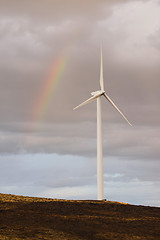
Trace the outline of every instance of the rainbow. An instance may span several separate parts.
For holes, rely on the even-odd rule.
[[[66,52],[62,53],[64,54],[59,55],[54,63],[48,76],[44,83],[44,84],[38,96],[34,105],[33,112],[33,119],[34,125],[33,129],[35,130],[37,123],[41,122],[45,115],[50,105],[53,94],[56,89],[57,85],[63,74],[66,67],[67,59],[68,58]]]

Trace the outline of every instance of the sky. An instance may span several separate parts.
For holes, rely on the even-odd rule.
[[[21,0],[0,0],[0,130],[0,192],[31,196],[48,197],[66,199],[97,199],[96,168],[96,101],[74,111],[73,108],[90,97],[90,93],[99,89],[100,67],[100,48],[102,44],[103,54],[103,63],[104,85],[106,93],[115,103],[133,125],[131,128],[104,97],[102,103],[104,169],[104,197],[108,200],[125,202],[140,205],[160,206],[160,192],[159,188],[160,178],[159,172],[160,162],[160,93],[160,67],[160,0],[154,0],[106,0],[86,0],[79,1],[67,0],[37,0],[33,1]]]

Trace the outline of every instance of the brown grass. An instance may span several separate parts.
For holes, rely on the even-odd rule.
[[[136,206],[122,203],[105,201],[73,201],[53,199],[39,198],[26,197],[4,194],[0,194],[0,240],[6,240],[15,239],[13,240],[25,239],[29,240],[33,239],[74,240],[123,240],[160,240],[160,208],[141,206]]]

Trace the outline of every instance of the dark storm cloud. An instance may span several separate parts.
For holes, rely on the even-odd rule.
[[[1,47],[1,87],[1,100],[5,103],[5,107],[1,105],[1,115],[2,121],[30,121],[31,109],[46,76],[52,57],[54,59],[64,46],[69,45],[71,35],[80,34],[80,39],[76,40],[74,44],[72,42],[67,70],[60,83],[52,103],[54,111],[49,113],[48,119],[49,121],[65,119],[70,121],[73,119],[72,108],[82,100],[88,97],[88,93],[99,87],[97,80],[99,77],[99,57],[98,50],[100,41],[97,36],[103,37],[105,41],[104,54],[104,65],[105,79],[110,78],[107,82],[108,94],[111,90],[113,98],[116,96],[123,96],[123,100],[119,98],[117,102],[124,101],[127,107],[125,99],[128,98],[128,104],[135,104],[135,97],[139,100],[139,105],[148,104],[141,99],[143,89],[138,87],[141,83],[137,77],[132,81],[130,75],[126,76],[126,69],[118,71],[118,66],[116,62],[111,63],[108,58],[114,58],[110,52],[108,57],[108,49],[118,43],[113,34],[107,29],[102,22],[109,18],[108,12],[112,13],[111,9],[118,1],[96,1],[92,2],[92,7],[90,10],[90,2],[86,2],[76,3],[71,1],[70,4],[65,2],[48,1],[50,2],[36,1],[30,4],[26,1],[22,2],[18,1],[13,6],[6,1],[2,3],[1,14],[1,32],[2,36]],[[78,116],[77,120],[82,118],[81,113],[89,111],[83,110],[75,114]],[[47,22],[42,18],[46,16],[52,18],[52,22]],[[120,36],[117,32],[119,40],[123,41],[125,34]],[[94,113],[90,112],[86,117],[87,121]],[[145,79],[145,85],[149,85],[150,79]],[[57,14],[62,21],[57,23],[54,19],[58,19]],[[32,18],[37,18],[36,25]],[[135,95],[129,94],[132,89]],[[58,95],[59,90],[61,93],[61,99]],[[67,20],[68,14],[72,20]],[[129,90],[124,92],[124,86]],[[88,79],[93,79],[92,84]],[[78,15],[81,19],[75,19]],[[157,89],[156,85],[152,92]],[[52,10],[50,4],[54,6]],[[11,19],[13,14],[15,18]],[[127,108],[127,112],[131,111]],[[63,106],[64,101],[66,106]]]

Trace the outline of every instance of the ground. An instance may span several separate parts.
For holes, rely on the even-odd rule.
[[[160,240],[160,208],[156,207],[138,206],[115,202],[105,201],[74,201],[53,199],[39,198],[26,197],[4,194],[0,194],[0,240],[7,240],[11,239],[15,240],[22,239],[35,240],[39,239],[68,240],[113,240]]]

